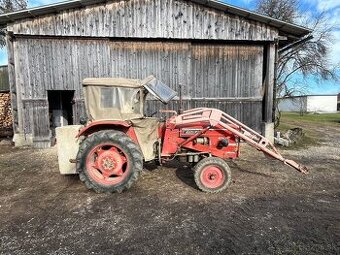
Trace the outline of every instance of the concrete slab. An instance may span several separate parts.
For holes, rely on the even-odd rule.
[[[13,141],[15,145],[15,147],[33,146],[33,136],[30,134],[14,134],[13,139]]]
[[[271,142],[274,143],[274,136],[275,138],[274,131],[274,123],[263,123],[263,127],[262,127],[264,136]]]
[[[76,159],[79,147],[80,141],[76,137],[79,131],[82,126],[80,125],[69,125],[71,126],[60,127],[56,128],[56,134],[57,144],[58,156],[59,170],[62,175],[76,174],[76,166],[74,163],[70,163],[70,159]]]

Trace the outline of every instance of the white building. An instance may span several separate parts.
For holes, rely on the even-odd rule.
[[[302,96],[298,96],[279,98],[279,110],[285,112],[308,112],[329,113],[333,113],[337,112],[337,95],[306,95]]]

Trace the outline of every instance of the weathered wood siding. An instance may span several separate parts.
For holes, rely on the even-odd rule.
[[[9,29],[16,34],[34,35],[69,36],[102,37],[141,38],[162,38],[195,39],[238,40],[265,41],[273,41],[278,35],[278,30],[265,24],[253,21],[200,5],[190,1],[178,0],[121,0],[117,1],[111,1],[78,9],[62,11],[61,13],[28,19],[24,21],[15,22]]]
[[[218,97],[247,98],[262,98],[263,66],[264,47],[259,45],[219,44],[214,44],[179,42],[139,42],[100,40],[60,39],[43,39],[21,38],[14,43],[16,68],[16,84],[22,88],[21,92],[23,97],[28,99],[41,98],[47,98],[47,90],[76,90],[76,98],[82,98],[82,91],[79,86],[85,77],[118,77],[143,78],[152,74],[178,91],[178,84],[182,84],[184,96],[191,98],[214,98]]]
[[[262,128],[262,101],[260,100],[225,99],[220,99],[214,100],[205,99],[207,100],[183,100],[183,110],[202,107],[214,108],[222,110],[248,125],[253,128],[259,132],[261,132]],[[153,113],[158,112],[160,109],[165,108],[170,110],[174,110],[178,111],[179,107],[179,101],[171,101],[167,107],[158,102],[154,101],[152,102],[148,102],[147,106],[148,112]],[[160,117],[166,115],[162,114],[156,114]]]
[[[81,84],[82,80],[87,77],[125,77],[143,79],[151,73],[177,91],[178,85],[182,84],[185,108],[202,107],[202,106],[215,107],[226,111],[260,131],[262,117],[262,91],[263,55],[264,47],[259,45],[213,44],[181,42],[138,42],[105,40],[57,39],[38,39],[22,37],[17,39],[14,43],[14,55],[16,66],[16,84],[21,88],[19,102],[23,102],[19,108],[23,108],[22,118],[19,122],[23,131],[34,134],[38,141],[44,140],[49,128],[47,97],[47,90],[75,90],[74,118],[77,122],[84,111],[83,94]],[[157,102],[149,101],[147,107],[148,113],[152,113],[161,107]],[[177,108],[177,102],[173,102],[167,108]]]
[[[75,90],[73,113],[76,124],[84,113],[84,101],[81,83],[85,77],[125,77],[142,79],[151,74],[178,91],[181,84],[184,98],[184,109],[206,106],[218,108],[227,112],[259,131],[263,121],[269,122],[272,104],[273,76],[274,63],[273,62],[274,42],[278,35],[278,30],[268,25],[236,16],[189,1],[179,0],[125,0],[115,1],[111,0],[104,3],[58,12],[52,14],[14,22],[8,26],[9,73],[14,121],[13,125],[16,133],[33,134],[34,142],[42,147],[48,144],[49,128],[48,90]],[[146,108],[149,114],[159,110],[162,106],[157,101],[149,100]],[[178,109],[178,101],[169,104],[168,109]]]

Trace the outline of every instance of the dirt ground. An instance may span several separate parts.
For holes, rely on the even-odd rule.
[[[284,149],[283,154],[308,166],[311,170],[310,174],[305,176],[277,162],[264,157],[262,153],[245,147],[241,158],[230,163],[233,175],[233,183],[227,191],[219,194],[206,194],[198,191],[193,181],[193,176],[188,166],[176,164],[160,168],[148,165],[139,181],[128,191],[121,194],[97,194],[86,189],[76,176],[61,176],[58,172],[56,152],[54,148],[46,150],[17,149],[4,145],[0,147],[0,254],[340,254],[340,145],[340,124],[323,128],[319,125],[304,124],[304,127],[323,132],[319,142],[320,146],[296,151]]]

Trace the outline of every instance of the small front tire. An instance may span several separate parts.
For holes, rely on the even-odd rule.
[[[225,190],[231,183],[231,172],[229,167],[227,163],[223,160],[219,158],[213,157],[205,158],[199,162],[197,164],[194,168],[194,174],[195,182],[199,189],[205,192],[210,193],[217,193]]]

